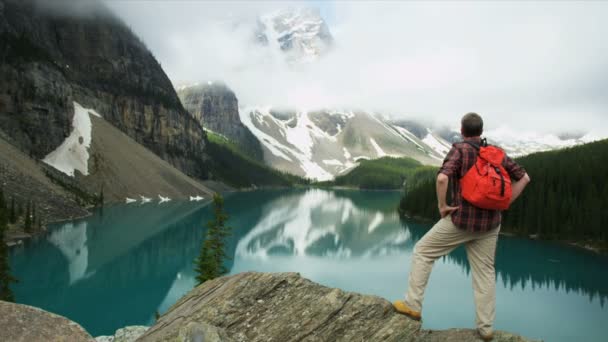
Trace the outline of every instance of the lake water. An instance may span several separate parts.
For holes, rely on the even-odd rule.
[[[89,218],[54,226],[48,235],[11,251],[11,267],[20,282],[13,287],[18,302],[33,305],[65,316],[79,323],[94,336],[111,334],[118,328],[128,325],[152,324],[156,311],[164,312],[195,285],[193,261],[198,254],[206,223],[211,217],[211,207],[201,203],[176,201],[162,204],[155,203],[108,206]],[[346,290],[378,295],[392,301],[402,297],[405,290],[413,246],[431,225],[399,220],[395,210],[401,194],[397,192],[302,190],[264,190],[231,194],[226,197],[226,209],[233,232],[228,245],[232,259],[227,264],[231,274],[251,270],[267,272],[295,271],[321,284]],[[497,248],[497,310],[495,328],[549,341],[606,341],[608,334],[608,258],[561,245],[501,236]],[[474,328],[474,311],[470,272],[464,249],[460,248],[436,263],[425,297],[423,327],[433,329],[460,327]]]

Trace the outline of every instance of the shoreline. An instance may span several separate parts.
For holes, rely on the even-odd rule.
[[[399,188],[391,189],[374,189],[362,188],[351,186],[336,186],[338,185],[330,186],[317,186],[313,184],[309,187],[313,188],[331,190],[349,190],[364,191],[368,191],[389,192],[399,192],[403,190],[404,189]]]
[[[523,235],[511,232],[501,231],[499,235],[510,237],[524,238],[530,240],[537,241],[541,241],[558,244],[566,246],[575,248],[586,251],[591,252],[597,255],[608,255],[608,247],[599,246],[589,242],[590,241],[577,241],[566,239],[554,239],[540,238],[534,234],[530,235]],[[434,220],[419,216],[412,216],[399,212],[399,214],[402,218],[406,218],[423,223],[430,223],[434,222]]]
[[[79,220],[92,216],[94,211],[105,206],[120,205],[126,205],[125,200],[111,200],[106,202],[101,206],[89,206],[80,208],[87,212],[86,214],[68,217],[60,217],[51,219],[43,224],[40,230],[36,230],[31,233],[26,233],[22,227],[7,230],[5,240],[5,244],[8,246],[9,250],[16,247],[23,246],[25,242],[37,237],[43,236],[49,232],[48,225],[57,224]],[[221,193],[229,193],[240,192],[240,190],[232,188]],[[207,198],[199,202],[203,204],[207,204],[211,202],[211,198]],[[190,202],[188,198],[184,197],[176,200]],[[248,191],[256,190],[257,189],[252,189]]]
[[[48,233],[48,225],[77,220],[89,217],[93,215],[91,209],[97,208],[95,207],[82,208],[87,211],[87,214],[68,218],[59,218],[50,220],[42,225],[40,230],[33,231],[31,234],[23,231],[23,229],[9,230],[6,233],[5,243],[10,249],[19,246],[23,245],[27,241],[33,239],[31,238],[42,236]]]

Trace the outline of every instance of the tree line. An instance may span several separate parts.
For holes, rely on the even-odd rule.
[[[4,193],[2,189],[0,189],[0,300],[9,301],[14,302],[14,296],[10,288],[10,284],[17,281],[10,273],[9,259],[8,252],[8,247],[5,240],[6,233],[8,229],[8,225],[10,217],[10,212],[4,197]]]
[[[356,187],[362,189],[393,190],[403,188],[405,180],[411,178],[414,173],[423,171],[430,167],[424,166],[415,159],[407,157],[383,157],[374,160],[358,159],[359,165],[354,168],[345,174],[337,176],[334,180],[315,183],[319,186],[339,186]]]
[[[515,160],[526,169],[532,180],[522,195],[503,215],[502,230],[523,235],[535,235],[544,239],[564,239],[582,241],[591,240],[604,246],[608,245],[608,211],[604,209],[608,203],[608,186],[606,180],[608,173],[608,139],[560,150],[535,153]],[[417,216],[432,219],[438,219],[435,194],[435,171],[414,175],[412,181],[408,183],[398,209],[402,215]]]

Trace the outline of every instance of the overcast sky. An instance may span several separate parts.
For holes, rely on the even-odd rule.
[[[439,124],[457,125],[461,115],[472,110],[481,113],[490,129],[505,125],[515,129],[561,132],[574,130],[593,131],[604,136],[608,135],[608,2],[462,2],[345,2],[299,1],[291,6],[312,6],[320,9],[335,40],[335,47],[319,62],[295,69],[265,57],[267,52],[251,40],[252,23],[258,15],[291,5],[285,2],[131,1],[106,0],[107,4],[138,34],[152,51],[174,84],[222,80],[235,91],[241,105],[275,105],[308,108],[331,106],[368,108],[401,117],[425,118]]]

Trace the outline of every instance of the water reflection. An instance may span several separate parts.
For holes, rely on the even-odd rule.
[[[392,205],[385,208],[381,211],[356,206],[351,199],[338,193],[319,190],[312,190],[301,194],[280,197],[263,206],[261,220],[237,242],[235,260],[254,258],[266,258],[279,255],[336,257],[345,258],[402,253],[406,244],[410,239],[408,232],[399,223],[399,219]]]
[[[163,312],[195,285],[193,267],[205,230],[204,223],[211,218],[210,208],[199,203],[171,202],[159,206],[155,204],[110,207],[90,218],[58,226],[48,236],[12,252],[11,264],[21,282],[14,287],[18,302],[34,305],[66,316],[80,323],[94,335],[107,334],[124,325],[151,324],[156,310]],[[348,191],[291,190],[287,191],[261,191],[233,194],[226,198],[226,210],[232,215],[228,224],[235,229],[228,242],[228,254],[232,256],[226,265],[233,273],[250,270],[267,271],[296,271],[323,284],[393,299],[400,296],[405,287],[411,251],[415,242],[423,236],[430,226],[400,220],[394,211],[400,193]],[[557,323],[555,334],[565,334],[560,329],[561,322],[555,311],[577,308],[585,313],[579,318],[568,318],[570,326],[585,325],[590,342],[594,340],[593,332],[604,328],[595,322],[608,319],[608,312],[604,306],[608,291],[607,258],[548,243],[501,237],[497,251],[498,299],[498,326],[534,337],[559,340],[559,335],[546,335],[542,327],[531,327],[530,319],[520,312],[531,301],[539,301],[538,315],[552,316]],[[468,263],[463,249],[458,249],[437,264],[425,304],[433,314],[425,317],[425,327],[436,328],[471,325],[473,312]],[[579,294],[589,297],[586,305],[577,298]]]

